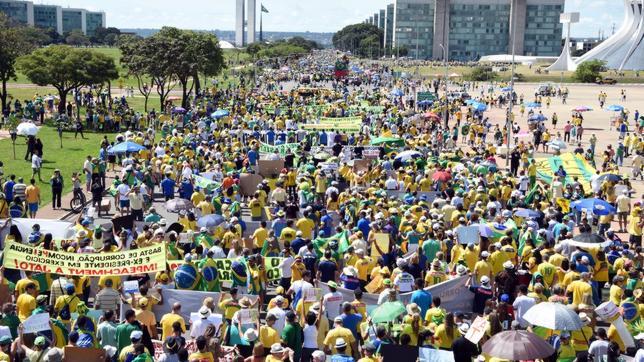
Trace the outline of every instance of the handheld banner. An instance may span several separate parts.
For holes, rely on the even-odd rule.
[[[23,322],[24,329],[24,333],[36,333],[42,331],[50,330],[50,317],[48,313],[40,313],[31,316]]]
[[[165,244],[160,244],[145,248],[112,253],[86,254],[81,254],[46,250],[41,248],[9,241],[5,245],[3,263],[5,268],[17,269],[36,272],[62,274],[72,276],[89,276],[93,277],[131,275],[145,273],[154,273],[165,270],[166,260],[166,251]]]
[[[281,279],[281,270],[279,267],[282,258],[278,257],[264,257],[264,265],[267,279],[270,281],[276,281]],[[228,259],[216,258],[215,261],[220,281],[232,281],[232,272],[231,265],[234,260]],[[184,263],[183,260],[170,260],[168,263],[171,271],[175,271],[180,265]]]

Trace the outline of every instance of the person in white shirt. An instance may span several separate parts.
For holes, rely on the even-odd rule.
[[[37,154],[35,152],[32,156],[31,162],[32,172],[32,180],[37,174],[38,176],[38,180],[42,182],[43,181],[41,177],[42,158]]]
[[[214,324],[207,318],[210,316],[210,310],[206,306],[202,306],[199,310],[200,319],[193,322],[191,328],[190,333],[190,337],[194,339],[200,336],[204,335],[204,333],[209,326]]]
[[[644,362],[644,333],[640,333],[636,336],[635,337],[636,342],[637,340],[637,345],[639,348],[633,360],[635,362]]]
[[[619,227],[619,231],[617,232],[624,233],[627,225],[627,217],[630,213],[631,207],[630,202],[631,204],[631,200],[628,194],[628,190],[623,190],[621,195],[616,198],[616,202]]]
[[[392,283],[390,279],[384,279],[383,282],[383,286],[384,284],[385,288],[379,295],[378,299],[377,304],[380,305],[389,300],[389,296],[392,291],[395,291],[395,289],[392,289]]]
[[[126,209],[128,213],[129,211],[130,205],[130,201],[128,195],[130,191],[130,187],[126,182],[122,183],[117,187],[117,191],[119,196],[119,203],[120,211],[122,216],[126,214]]]
[[[328,319],[331,321],[337,316],[340,315],[340,310],[341,306],[344,301],[341,293],[337,291],[337,283],[333,281],[328,281],[328,287],[330,292],[324,295],[322,303]]]
[[[592,342],[589,347],[588,353],[591,358],[593,362],[603,362],[607,357],[609,342],[605,328],[597,328],[596,335],[598,339]]]
[[[403,267],[403,271],[396,276],[393,283],[396,288],[400,293],[404,293],[411,292],[413,289],[414,282],[414,278],[411,274],[407,272],[407,267]]]
[[[385,182],[385,188],[388,190],[397,190],[399,185],[398,186],[398,181],[392,176],[390,176]]]
[[[275,301],[276,307],[272,308],[267,311],[267,315],[272,315],[276,317],[276,321],[273,327],[280,335],[285,325],[286,312],[282,308],[284,304],[285,300],[282,296],[276,296]]]
[[[281,275],[282,275],[281,279],[280,284],[286,290],[288,290],[290,286],[290,282],[292,275],[291,267],[295,261],[293,256],[290,252],[289,249],[285,249],[287,253],[278,266],[281,270]]]
[[[513,307],[515,311],[515,320],[518,321],[522,328],[528,328],[529,323],[523,319],[523,315],[533,306],[536,304],[535,299],[527,296],[527,286],[521,285],[519,288],[519,296],[514,300]]]

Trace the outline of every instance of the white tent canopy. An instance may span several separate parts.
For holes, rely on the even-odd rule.
[[[235,49],[235,46],[229,42],[228,41],[220,40],[219,43],[220,48],[223,49]]]

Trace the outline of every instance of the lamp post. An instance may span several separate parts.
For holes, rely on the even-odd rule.
[[[512,60],[511,69],[510,92],[510,101],[508,111],[506,124],[507,130],[507,141],[506,160],[506,164],[510,170],[510,147],[512,135],[512,117],[513,105],[515,100],[514,93],[515,63],[515,53],[516,21],[516,0],[512,0],[511,12],[512,22],[512,32],[511,36],[512,42]]]
[[[443,54],[443,58],[445,66],[445,80],[444,78],[445,85],[445,100],[444,121],[444,125],[447,129],[448,127],[448,115],[449,110],[448,91],[448,54],[444,45],[442,43],[438,45],[442,50]]]

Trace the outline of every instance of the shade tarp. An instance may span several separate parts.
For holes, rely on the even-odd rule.
[[[577,176],[586,193],[591,190],[590,180],[593,175],[596,174],[596,169],[587,161],[583,157],[569,153],[564,153],[559,156],[555,156],[546,158],[540,158],[536,159],[537,171],[537,175],[538,179],[548,184],[552,183],[555,173],[561,165],[566,172],[566,183],[573,183],[573,177]]]

